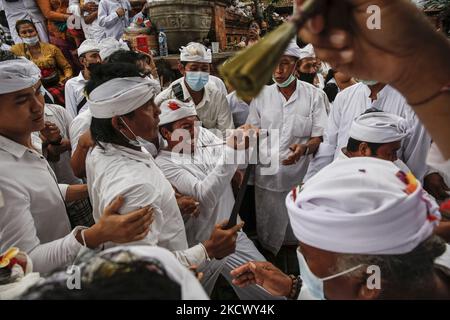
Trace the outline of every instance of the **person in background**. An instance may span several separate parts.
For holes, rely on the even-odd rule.
[[[80,113],[86,111],[88,107],[86,101],[84,94],[84,86],[90,78],[90,74],[93,69],[101,63],[101,59],[99,54],[100,48],[96,40],[90,39],[86,39],[80,46],[77,51],[80,62],[83,67],[83,69],[78,76],[68,80],[65,85],[65,100],[66,106],[65,106],[69,116],[73,119]]]
[[[106,37],[105,33],[104,28],[100,27],[98,21],[98,8],[100,0],[85,0],[81,6],[79,0],[69,0],[69,6],[68,11],[72,13],[76,16],[81,19],[81,25],[86,39],[91,39],[95,40],[99,42]]]
[[[324,84],[324,79],[322,75],[318,73],[318,65],[316,59],[316,57],[313,46],[310,43],[303,48],[301,50],[300,62],[299,62],[297,70],[297,76],[299,80],[304,81],[313,85],[323,90]]]
[[[75,16],[68,12],[69,0],[52,1],[50,0],[35,0],[47,20],[47,25],[49,38],[49,42],[60,48],[67,60],[71,65],[75,73],[78,73],[81,69],[78,62],[76,51],[78,47],[85,38],[81,29],[75,29],[76,25],[74,20]]]
[[[18,20],[27,20],[31,21],[35,24],[37,32],[41,41],[47,43],[49,41],[46,24],[46,20],[41,11],[38,5],[35,0],[24,0],[20,1],[2,1],[3,9],[4,9],[10,32],[13,40],[16,45],[23,42],[17,31],[15,27]]]
[[[261,33],[261,29],[257,21],[252,21],[249,27],[247,36],[245,40],[238,44],[239,47],[243,48],[252,46],[260,40]]]
[[[170,87],[161,92],[155,99],[155,104],[160,104],[166,100],[176,98],[182,101],[193,100],[199,119],[207,129],[215,129],[218,135],[224,135],[227,129],[233,129],[234,127],[232,116],[225,94],[210,80],[210,71],[212,60],[212,56],[211,51],[199,43],[191,42],[187,46],[180,49],[180,58],[179,69],[183,77],[173,82]]]
[[[304,177],[310,160],[310,155],[314,153],[321,143],[327,120],[326,110],[328,106],[328,99],[323,91],[308,83],[298,80],[295,75],[302,51],[293,39],[279,61],[273,73],[274,84],[265,87],[257,97],[251,102],[249,115],[246,122],[260,129],[269,130],[269,136],[263,138],[260,144],[266,146],[266,151],[260,153],[260,163],[256,166],[255,179],[255,191],[256,221],[258,241],[275,259],[284,244],[288,255],[294,253],[291,246],[297,243],[290,226],[284,201],[288,192]],[[270,161],[271,171],[267,172],[267,165]],[[295,260],[295,254],[293,258],[289,261]]]
[[[41,71],[41,80],[44,87],[50,92],[56,103],[63,106],[65,105],[64,88],[66,81],[70,79],[73,73],[70,65],[58,47],[52,44],[41,42],[36,28],[33,22],[26,20],[19,20],[16,25],[16,30],[24,42],[15,45],[11,47],[11,52],[18,56],[23,56],[32,61],[38,66]]]

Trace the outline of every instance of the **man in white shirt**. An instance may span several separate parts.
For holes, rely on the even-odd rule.
[[[109,240],[120,242],[140,239],[147,234],[152,220],[151,208],[145,208],[124,217],[118,217],[116,213],[124,199],[117,199],[112,206],[108,207],[97,224],[89,228],[76,227],[72,232],[66,211],[64,201],[70,202],[85,198],[88,194],[85,186],[76,186],[58,185],[55,175],[45,159],[32,145],[31,134],[44,128],[44,103],[41,88],[39,68],[27,59],[3,55],[0,65],[0,187],[4,200],[4,205],[0,210],[0,252],[5,252],[10,246],[18,247],[29,255],[37,272],[48,272],[56,268],[60,268],[72,263],[82,246],[96,248]]]
[[[110,200],[120,195],[125,196],[126,200],[123,210],[150,205],[154,211],[155,221],[152,225],[152,232],[139,243],[160,246],[171,250],[184,266],[198,265],[212,258],[223,258],[234,251],[237,231],[243,226],[239,225],[229,230],[222,230],[220,226],[215,227],[210,238],[188,249],[184,224],[175,197],[175,192],[156,164],[152,156],[142,147],[146,141],[151,141],[157,136],[160,110],[154,103],[153,99],[159,89],[159,82],[146,78],[142,78],[137,67],[131,64],[111,64],[117,69],[109,76],[101,69],[112,68],[107,65],[99,66],[99,78],[94,74],[86,89],[89,105],[93,116],[90,128],[91,133],[96,145],[87,156],[86,169],[88,185],[94,212],[94,219],[97,221],[101,212]]]
[[[180,49],[180,71],[183,75],[183,77],[175,81],[166,89],[161,92],[155,100],[155,104],[159,104],[163,101],[175,98],[186,101],[191,100],[195,105],[198,116],[204,127],[208,129],[216,129],[220,131],[216,135],[225,134],[225,130],[234,128],[232,116],[225,96],[210,79],[210,65],[212,61],[211,51],[201,44],[197,43],[189,43],[187,46]]]
[[[161,103],[160,133],[166,139],[168,146],[159,152],[156,163],[169,181],[179,192],[197,199],[200,203],[199,214],[185,221],[187,240],[190,245],[206,240],[216,224],[229,218],[235,202],[231,185],[231,181],[237,170],[239,162],[245,163],[245,150],[237,150],[238,161],[234,161],[235,149],[226,145],[209,130],[195,125],[198,121],[195,109],[192,103],[184,103],[174,99],[170,99]],[[231,283],[230,271],[245,261],[252,261],[264,258],[244,233],[240,232],[237,239],[235,253],[223,259],[208,264],[198,270],[204,273],[205,277],[202,282],[207,292],[211,293],[220,273]],[[234,288],[240,299],[272,299],[274,298],[256,286],[243,290],[235,286]],[[179,134],[183,135],[183,141],[176,138]],[[190,150],[177,150],[185,148]]]
[[[72,120],[79,114],[87,110],[86,100],[84,94],[84,89],[85,85],[89,79],[91,70],[101,63],[101,59],[99,54],[100,48],[96,40],[89,39],[84,41],[77,50],[80,63],[83,65],[83,69],[78,76],[68,80],[65,85],[65,103],[66,109]]]
[[[293,40],[280,60],[273,74],[275,84],[265,87],[259,95],[250,103],[250,113],[246,122],[261,129],[267,129],[269,136],[260,142],[260,164],[256,167],[255,180],[255,198],[257,231],[258,239],[264,248],[276,255],[283,244],[289,245],[297,243],[289,225],[288,217],[284,201],[287,194],[295,185],[302,181],[309,163],[309,155],[315,152],[320,143],[326,123],[326,110],[328,103],[325,93],[312,85],[296,79],[295,74],[297,64],[300,57],[300,48]],[[269,173],[264,165],[268,163],[262,157],[266,151],[270,154],[271,169]]]
[[[402,146],[398,155],[401,160],[410,168],[412,172],[420,181],[424,181],[424,177],[429,175],[432,177],[436,175],[435,171],[426,164],[426,158],[431,145],[431,138],[415,114],[402,95],[392,87],[375,81],[362,81],[338,93],[333,103],[324,137],[324,141],[310,166],[305,180],[307,180],[325,166],[332,162],[338,155],[341,149],[347,145],[350,129],[353,119],[369,108],[374,108],[389,113],[395,114],[402,117],[408,122],[408,126],[411,134],[403,140]],[[424,189],[430,190],[425,178]]]
[[[237,96],[237,95],[236,91],[234,91],[227,95],[227,99],[232,115],[234,124],[237,128],[245,124],[249,114],[249,106],[251,102],[251,100],[244,101],[244,100]]]

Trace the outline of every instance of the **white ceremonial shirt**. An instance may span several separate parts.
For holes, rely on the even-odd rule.
[[[237,96],[236,91],[233,91],[233,92],[227,95],[227,100],[232,114],[233,120],[235,127],[239,127],[245,124],[249,114],[249,105],[244,101]]]
[[[86,131],[90,129],[90,126],[92,118],[92,114],[89,108],[86,111],[81,113],[74,118],[71,123],[69,129],[69,135],[71,144],[71,148],[72,156],[75,151],[77,147],[80,138]]]
[[[310,84],[302,81],[297,81],[297,88],[287,102],[275,84],[265,87],[259,95],[250,103],[250,113],[246,122],[259,128],[269,130],[269,136],[260,142],[260,157],[268,152],[279,161],[278,169],[270,175],[262,175],[262,165],[256,166],[255,183],[258,187],[275,192],[285,192],[301,182],[308,167],[310,156],[304,156],[295,164],[286,167],[280,163],[287,158],[291,152],[288,148],[293,144],[305,144],[313,137],[319,137],[323,135],[327,119],[326,109],[328,104],[328,100],[324,92]],[[276,143],[267,147],[268,143],[275,139],[275,131],[271,130],[278,130],[279,136],[279,150]]]
[[[99,26],[103,28],[105,33],[106,37],[111,37],[117,40],[121,38],[124,33],[124,29],[130,25],[130,19],[129,14],[131,11],[131,6],[128,0],[103,0],[99,2],[98,17],[98,22]],[[124,16],[119,17],[116,12],[119,8],[123,8],[125,12]]]
[[[226,96],[228,93],[227,89],[222,79],[213,75],[210,75],[209,78],[209,82],[211,82],[216,86],[218,90]]]
[[[33,269],[37,272],[48,272],[67,265],[73,261],[81,247],[80,243],[76,240],[74,235],[75,231],[71,233],[70,223],[67,215],[63,198],[55,176],[44,157],[39,153],[4,137],[0,135],[0,190],[3,195],[4,207],[0,208],[0,252],[4,252],[12,246],[17,247],[28,254],[33,262]]]
[[[201,102],[196,107],[197,114],[204,127],[208,129],[219,129],[224,136],[227,129],[233,129],[234,127],[233,121],[230,109],[225,95],[218,89],[214,83],[208,82],[204,89],[204,96]],[[184,82],[184,77],[176,80],[166,89],[161,92],[155,99],[155,103],[159,105],[164,101],[170,99],[175,98],[172,89],[173,86],[180,83],[182,87],[185,100],[186,99],[192,99],[188,90]]]
[[[119,213],[126,213],[151,204],[154,211],[154,221],[151,226],[151,230],[145,239],[138,242],[138,244],[157,245],[174,252],[180,262],[185,265],[199,264],[205,261],[206,257],[204,248],[200,244],[189,249],[186,238],[184,223],[175,198],[175,194],[172,187],[156,164],[153,158],[149,153],[107,143],[102,143],[103,149],[97,146],[88,153],[86,160],[86,169],[88,189],[93,209],[94,221],[98,221],[105,207],[109,205],[119,195],[124,196],[125,202]]]
[[[84,96],[84,88],[88,80],[86,80],[81,71],[78,76],[75,77],[68,80],[65,85],[65,107],[71,119],[73,119],[79,114],[87,110],[88,108],[87,101],[78,113],[77,111],[77,107],[79,103],[83,100]]]

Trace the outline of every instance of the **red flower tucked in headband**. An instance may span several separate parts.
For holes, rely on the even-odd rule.
[[[168,105],[168,106],[171,110],[175,111],[181,108],[180,107],[176,102],[170,102]]]

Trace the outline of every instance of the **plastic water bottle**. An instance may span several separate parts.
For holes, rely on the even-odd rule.
[[[164,29],[160,29],[159,35],[158,39],[159,45],[160,56],[168,56],[167,37],[165,33],[164,34]]]

